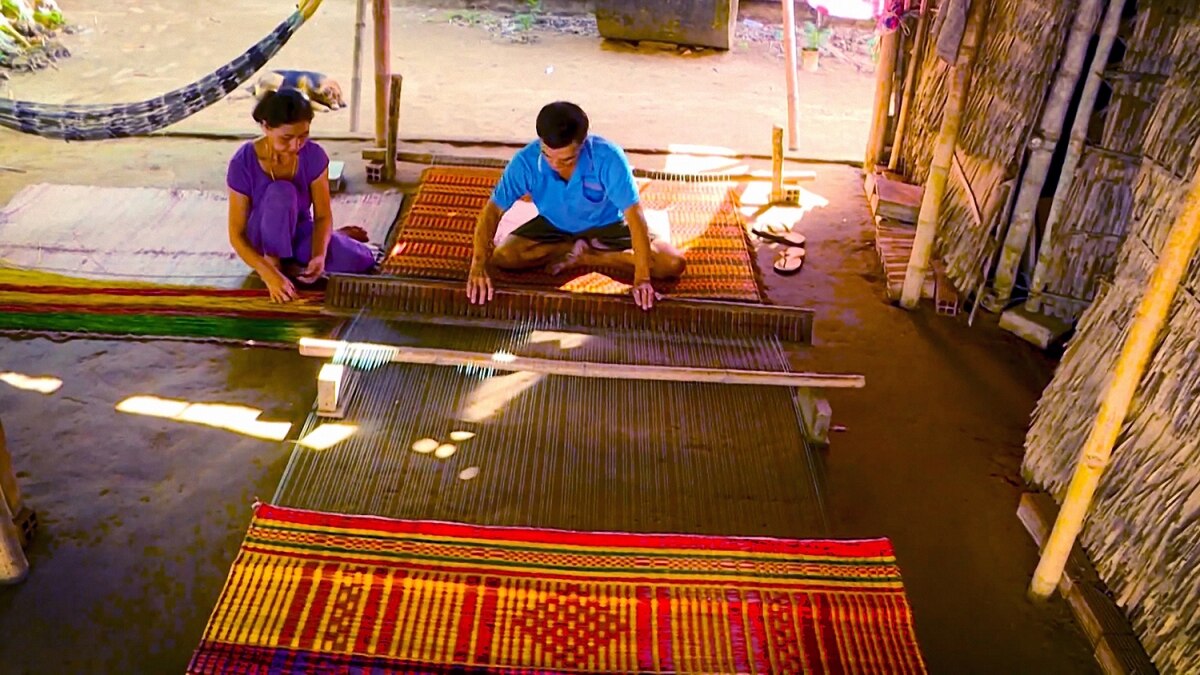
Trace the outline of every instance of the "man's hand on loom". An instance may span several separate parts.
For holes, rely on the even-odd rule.
[[[266,282],[272,301],[280,303],[285,303],[295,299],[297,295],[295,288],[291,281],[279,271],[272,275],[268,275],[264,280]]]
[[[650,310],[654,305],[656,298],[656,293],[652,285],[649,281],[643,281],[639,282],[635,282],[631,291],[635,304],[640,308],[644,310]]]
[[[298,275],[298,279],[303,283],[310,284],[318,280],[325,273],[325,256],[314,256],[303,271]]]
[[[494,291],[490,278],[484,266],[473,264],[471,268],[467,282],[467,295],[470,303],[482,305],[485,304],[493,299]]]

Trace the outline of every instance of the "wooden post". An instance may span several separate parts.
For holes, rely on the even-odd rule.
[[[907,309],[913,309],[919,304],[939,224],[941,204],[945,194],[948,173],[953,161],[975,60],[982,31],[987,3],[983,0],[974,0],[971,5],[967,24],[949,85],[941,127],[937,138],[925,187],[912,252],[907,266],[900,304]]]
[[[746,385],[825,388],[861,388],[865,386],[865,377],[857,374],[838,374],[758,371],[733,369],[625,364],[522,357],[503,352],[483,353],[438,348],[348,343],[341,341],[301,337],[299,348],[301,355],[322,358],[332,358],[342,349],[359,349],[381,360],[385,357],[392,362],[456,367],[469,366],[511,372],[526,372],[590,378],[625,379],[655,381],[698,382]]]
[[[387,115],[389,100],[389,91],[391,78],[390,63],[390,0],[373,0],[374,38],[375,96],[375,142],[377,147],[385,147],[387,128]]]
[[[868,173],[872,172],[881,159],[886,137],[890,110],[897,48],[899,43],[898,30],[885,34],[880,42],[879,59],[876,69],[876,86],[872,120],[863,169]]]
[[[788,110],[788,146],[790,150],[797,151],[799,141],[798,136],[799,132],[798,109],[799,105],[798,90],[798,71],[794,0],[782,0],[784,48],[787,72],[786,79]]]
[[[8,452],[2,425],[0,425],[0,584],[14,584],[23,581],[28,572],[28,563],[21,546],[21,539],[14,521],[14,514],[20,510],[21,499],[11,461],[11,457]]]
[[[1121,18],[1125,0],[1109,0],[1097,44],[1071,130],[1067,149],[1043,232],[1026,306],[1031,312],[1040,312],[1042,295],[1046,287],[1045,274],[1050,261],[1052,236],[1060,221],[1063,207],[1071,188],[1077,167],[1081,157],[1087,133],[1111,50],[1120,28]]]
[[[403,75],[392,75],[389,91],[388,124],[385,148],[386,154],[384,165],[384,182],[393,182],[396,176],[397,144]]]
[[[1090,432],[1081,449],[1074,473],[1052,531],[1043,550],[1030,587],[1031,596],[1041,599],[1047,598],[1058,585],[1069,554],[1081,529],[1101,477],[1109,462],[1133,398],[1141,381],[1180,284],[1195,254],[1200,237],[1200,170],[1194,177],[1181,214],[1169,231],[1166,242],[1148,281],[1115,364],[1114,371],[1102,395],[1100,407]]]
[[[902,146],[907,130],[912,103],[918,82],[917,77],[923,56],[924,44],[927,38],[929,22],[929,15],[928,0],[921,0],[918,21],[913,41],[913,45],[896,126],[895,134],[892,145],[888,168],[893,171],[897,169]]]
[[[365,29],[366,0],[356,0],[356,13],[355,24],[352,80],[350,98],[350,132],[357,132],[360,124],[363,36]]]
[[[777,125],[772,128],[772,158],[771,191],[770,200],[773,205],[784,202],[783,177],[783,129]]]
[[[1002,252],[995,272],[992,299],[996,307],[1002,307],[1008,302],[1015,284],[1021,260],[1029,243],[1036,211],[1070,103],[1084,68],[1089,43],[1099,17],[1100,0],[1081,0],[1064,51],[1064,55],[1042,112],[1036,134],[1029,142],[1030,151],[1014,204],[1013,213],[1002,247]]]

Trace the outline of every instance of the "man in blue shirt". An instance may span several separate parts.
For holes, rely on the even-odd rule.
[[[615,267],[633,272],[632,296],[640,308],[650,309],[656,300],[651,280],[677,277],[684,271],[684,258],[667,240],[654,238],[646,224],[632,170],[622,148],[600,137],[588,134],[589,120],[579,105],[559,101],[544,106],[536,120],[538,139],[518,151],[509,163],[476,224],[473,259],[467,285],[469,301],[483,305],[492,298],[493,290],[488,273],[489,265],[511,272],[543,267],[555,274],[579,265]],[[522,225],[495,247],[493,241],[502,215],[525,195],[530,195],[540,215]]]

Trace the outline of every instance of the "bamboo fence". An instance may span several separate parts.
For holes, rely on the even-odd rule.
[[[1151,658],[1162,672],[1200,672],[1200,576],[1200,395],[1200,340],[1200,255],[1195,255],[1171,310],[1167,326],[1140,386],[1080,539],[1122,608],[1126,611]],[[1185,14],[1174,13],[1178,29],[1171,43],[1175,66],[1150,114],[1142,147],[1144,157],[1133,183],[1129,230],[1118,251],[1115,277],[1081,318],[1078,331],[1037,408],[1027,440],[1023,471],[1028,479],[1061,497],[1069,479],[1078,450],[1096,414],[1099,395],[1111,374],[1113,362],[1170,226],[1180,214],[1183,197],[1200,162],[1200,52],[1193,47],[1200,38],[1200,8],[1188,8]],[[1175,11],[1182,5],[1161,3]]]

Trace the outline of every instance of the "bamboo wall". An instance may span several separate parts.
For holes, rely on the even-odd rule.
[[[1181,18],[1177,9],[1168,3],[1142,1],[1134,19],[1122,32],[1122,41],[1126,48],[1124,58],[1108,70],[1104,79],[1112,88],[1113,96],[1107,108],[1096,115],[1100,123],[1091,143],[1086,145],[1063,209],[1061,223],[1049,238],[1042,313],[1072,322],[1077,321],[1094,299],[1103,279],[1111,279],[1117,260],[1115,253],[1129,225],[1133,201],[1133,186],[1140,164],[1143,141],[1157,101],[1174,64],[1171,50],[1162,47],[1171,43]]]
[[[1140,387],[1080,540],[1132,622],[1150,656],[1162,672],[1200,673],[1200,490],[1200,302],[1200,257],[1197,253],[1172,307],[1167,327]],[[1200,7],[1192,6],[1180,17],[1172,45],[1175,65],[1150,116],[1141,149],[1145,155],[1133,184],[1130,227],[1117,255],[1115,278],[1082,317],[1077,333],[1037,409],[1026,443],[1025,476],[1061,498],[1079,450],[1095,416],[1101,389],[1108,379],[1122,339],[1168,230],[1181,211],[1183,196],[1200,164],[1200,49]]]

